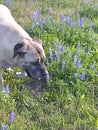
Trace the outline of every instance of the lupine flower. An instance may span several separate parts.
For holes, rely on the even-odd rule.
[[[67,24],[70,28],[72,25],[72,18],[68,17],[67,20]]]
[[[77,69],[80,68],[81,64],[81,61],[79,60],[78,59],[76,67]]]
[[[7,6],[10,10],[12,5],[12,0],[7,0],[6,3]]]
[[[75,80],[76,79],[78,75],[77,74],[76,72],[74,75]]]
[[[66,16],[62,15],[60,15],[60,20],[61,22],[65,22],[66,20]]]
[[[93,24],[91,19],[89,26],[89,30],[93,29],[92,28],[92,24]]]
[[[51,48],[50,47],[49,52],[50,60],[53,61],[53,53]]]
[[[84,22],[85,18],[78,18],[78,27],[81,28],[83,27]]]
[[[80,78],[82,81],[85,80],[85,76],[86,76],[84,72],[83,71],[80,77]]]
[[[73,62],[76,63],[78,58],[78,56],[76,54],[73,59]]]
[[[8,94],[10,92],[8,84],[5,89],[6,94]]]
[[[7,130],[7,128],[5,124],[3,123],[1,126],[1,130]]]
[[[64,61],[62,61],[62,71],[64,69],[65,65],[66,62]]]
[[[40,14],[40,13],[39,9],[36,13],[35,11],[33,17],[34,22],[37,22]]]
[[[39,21],[39,25],[42,30],[43,27],[43,23],[45,22],[45,18],[40,18]]]
[[[93,64],[89,67],[93,70],[95,66],[94,64]]]
[[[56,53],[57,61],[58,62],[60,62],[61,50],[62,47],[59,45],[57,49],[57,55]]]
[[[65,50],[65,46],[62,46],[61,50],[64,54]]]
[[[9,119],[8,124],[12,124],[13,121],[15,116],[15,113],[12,111],[9,116]]]

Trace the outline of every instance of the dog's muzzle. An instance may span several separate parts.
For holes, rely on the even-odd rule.
[[[45,67],[38,65],[39,66],[34,66],[31,64],[29,65],[24,67],[24,69],[29,77],[33,79],[40,80],[42,79],[43,80],[46,82],[48,82],[50,77],[49,78],[49,74]]]

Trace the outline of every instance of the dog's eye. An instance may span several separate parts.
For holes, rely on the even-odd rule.
[[[23,58],[24,57],[26,52],[20,52],[18,53],[19,57]]]

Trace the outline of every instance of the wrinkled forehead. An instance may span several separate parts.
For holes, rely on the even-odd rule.
[[[43,61],[45,58],[45,53],[43,47],[41,45],[37,45],[35,44],[30,47],[30,50],[27,51],[26,55],[27,59],[29,56],[29,60],[34,60],[31,62],[36,62],[36,60]]]

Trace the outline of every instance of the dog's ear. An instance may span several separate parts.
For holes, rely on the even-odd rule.
[[[24,47],[24,43],[17,43],[14,48],[14,52],[13,57],[14,58],[18,55],[24,55],[25,54]]]

